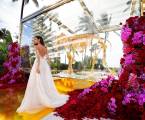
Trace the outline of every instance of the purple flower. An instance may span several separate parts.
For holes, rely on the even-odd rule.
[[[12,84],[16,82],[17,81],[13,79],[9,81],[8,84]]]
[[[8,51],[11,51],[12,49],[12,45],[11,43],[8,47]]]
[[[87,88],[83,90],[84,91],[80,93],[78,97],[79,98],[83,97],[84,96],[93,90],[91,88]]]
[[[90,87],[93,89],[94,89],[98,87],[99,86],[99,82],[96,82],[95,84]]]
[[[111,85],[113,80],[114,80],[116,79],[112,76],[108,76],[107,78],[102,80],[99,82],[97,82],[89,88],[84,89],[83,92],[80,93],[78,97],[78,98],[82,98],[80,97],[84,96],[90,92],[94,89],[98,87],[104,92],[108,92],[108,87]]]
[[[100,88],[103,92],[107,93],[108,91],[108,87],[102,87]]]
[[[0,78],[0,80],[7,80],[10,76],[10,74],[8,73],[6,74]]]
[[[145,46],[145,33],[143,36],[143,43]]]
[[[93,90],[89,88],[86,89],[84,89],[83,93],[86,94],[90,92],[91,91]]]
[[[134,45],[135,44],[140,44],[144,41],[142,41],[143,32],[141,30],[140,32],[136,32],[133,37],[132,40]]]
[[[17,54],[20,50],[20,48],[18,47],[17,48],[16,46],[15,51]]]
[[[112,76],[108,76],[107,78],[100,81],[100,86],[106,86],[107,87],[111,85],[113,80],[114,80],[116,79]]]
[[[111,114],[115,114],[117,108],[116,101],[116,100],[113,96],[108,103],[108,106],[107,107],[109,111]]]
[[[9,68],[10,66],[10,62],[8,61],[6,63],[5,61],[3,65],[5,68]]]
[[[20,61],[19,60],[19,56],[15,57],[11,57],[11,61],[14,62]]]
[[[14,69],[16,68],[12,69],[11,73],[12,73],[13,76],[17,71],[19,69]]]
[[[131,86],[135,89],[137,89],[139,86],[139,84],[137,80],[137,75],[132,73],[131,73],[129,77],[129,85]]]
[[[134,55],[130,54],[126,56],[125,56],[124,60],[125,58],[125,64],[128,65],[132,64],[136,61],[134,59],[133,61],[133,56]]]
[[[127,41],[132,33],[132,29],[125,26],[124,26],[121,31],[121,37],[122,41],[127,42]]]
[[[136,94],[134,93],[129,93],[125,95],[123,100],[122,103],[124,105],[129,104],[127,103],[131,103],[131,101],[134,102],[136,102],[136,97],[135,99]]]
[[[139,105],[143,105],[145,102],[145,93],[142,93],[138,95],[138,103]]]
[[[142,78],[140,79],[145,80],[145,73],[142,74],[142,76],[141,74],[139,78]]]
[[[99,88],[104,92],[108,92],[108,88],[112,83],[113,79],[114,80],[116,79],[112,76],[108,76],[106,79],[102,79],[101,81],[94,84],[91,88],[93,89],[97,87],[101,87]]]
[[[125,105],[132,102],[137,103],[140,105],[143,105],[145,102],[145,91],[140,91],[136,92],[132,92],[128,93],[124,96],[124,98],[122,102],[123,105]]]

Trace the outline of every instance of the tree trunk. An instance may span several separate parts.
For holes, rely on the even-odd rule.
[[[20,19],[20,23],[19,30],[20,28],[19,33],[19,42],[21,45],[22,32],[23,27],[22,24],[23,14],[25,2],[25,0],[22,0],[21,10]]]

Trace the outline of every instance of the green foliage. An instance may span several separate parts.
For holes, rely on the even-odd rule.
[[[103,64],[102,59],[98,59],[97,62],[97,64],[95,64],[95,69],[99,69],[104,70],[105,68]]]
[[[3,27],[0,31],[0,39],[1,39],[4,41],[1,43],[8,44],[13,41],[12,40],[12,39],[10,31],[9,31],[4,28]]]
[[[60,70],[67,70],[68,68],[68,64],[61,63],[60,66]]]
[[[82,62],[75,62],[74,66],[73,64],[73,69],[78,70],[83,70],[83,67]]]
[[[51,69],[57,69],[58,70],[60,66],[60,60],[56,58],[56,59],[53,60],[55,61],[51,61],[51,65],[50,63]]]
[[[92,60],[91,56],[85,56],[84,61],[82,63],[85,71],[85,69],[91,69],[92,65],[91,62],[92,64]]]
[[[2,40],[0,43],[0,74],[2,72],[3,68],[2,63],[3,65],[3,63],[7,57],[7,48],[8,46],[12,41],[11,33],[7,30],[4,28],[3,27],[0,31],[0,40]]]

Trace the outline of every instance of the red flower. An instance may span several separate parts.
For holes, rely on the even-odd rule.
[[[128,104],[124,105],[122,103],[126,94],[130,92],[135,91],[139,93],[143,91],[142,88],[144,88],[145,90],[145,81],[140,76],[145,73],[145,46],[142,42],[141,37],[136,37],[135,41],[141,43],[133,46],[133,42],[132,38],[136,32],[141,31],[144,35],[145,33],[145,17],[140,17],[136,16],[129,18],[126,22],[126,27],[131,28],[132,32],[130,36],[129,35],[129,39],[127,35],[127,41],[123,41],[123,46],[124,58],[121,58],[120,62],[122,66],[121,72],[120,72],[119,76],[119,80],[114,80],[110,83],[108,87],[103,87],[105,86],[98,87],[98,83],[88,89],[92,89],[88,93],[81,97],[78,97],[79,94],[77,90],[70,93],[71,97],[69,101],[63,106],[59,108],[56,109],[56,112],[62,117],[67,120],[71,120],[75,119],[80,120],[85,117],[92,118],[96,118],[100,119],[101,117],[104,118],[109,118],[117,120],[145,120],[145,106],[142,106],[136,103],[134,103],[129,100]],[[115,103],[117,107],[116,106],[115,114],[110,114],[110,113],[107,108],[108,103],[111,97],[115,98],[116,102]],[[130,99],[130,97],[129,96],[126,100]],[[126,36],[125,32],[124,33]]]
[[[130,17],[130,18],[126,20],[126,22],[129,26],[133,26],[135,21],[137,21],[138,17],[139,16],[134,16],[136,17]]]
[[[122,66],[124,63],[125,59],[123,58],[121,58],[120,63]]]

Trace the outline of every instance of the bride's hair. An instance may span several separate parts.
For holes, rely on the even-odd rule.
[[[43,38],[40,36],[35,36],[36,38],[40,40],[40,44],[44,46],[45,46],[45,44]]]

